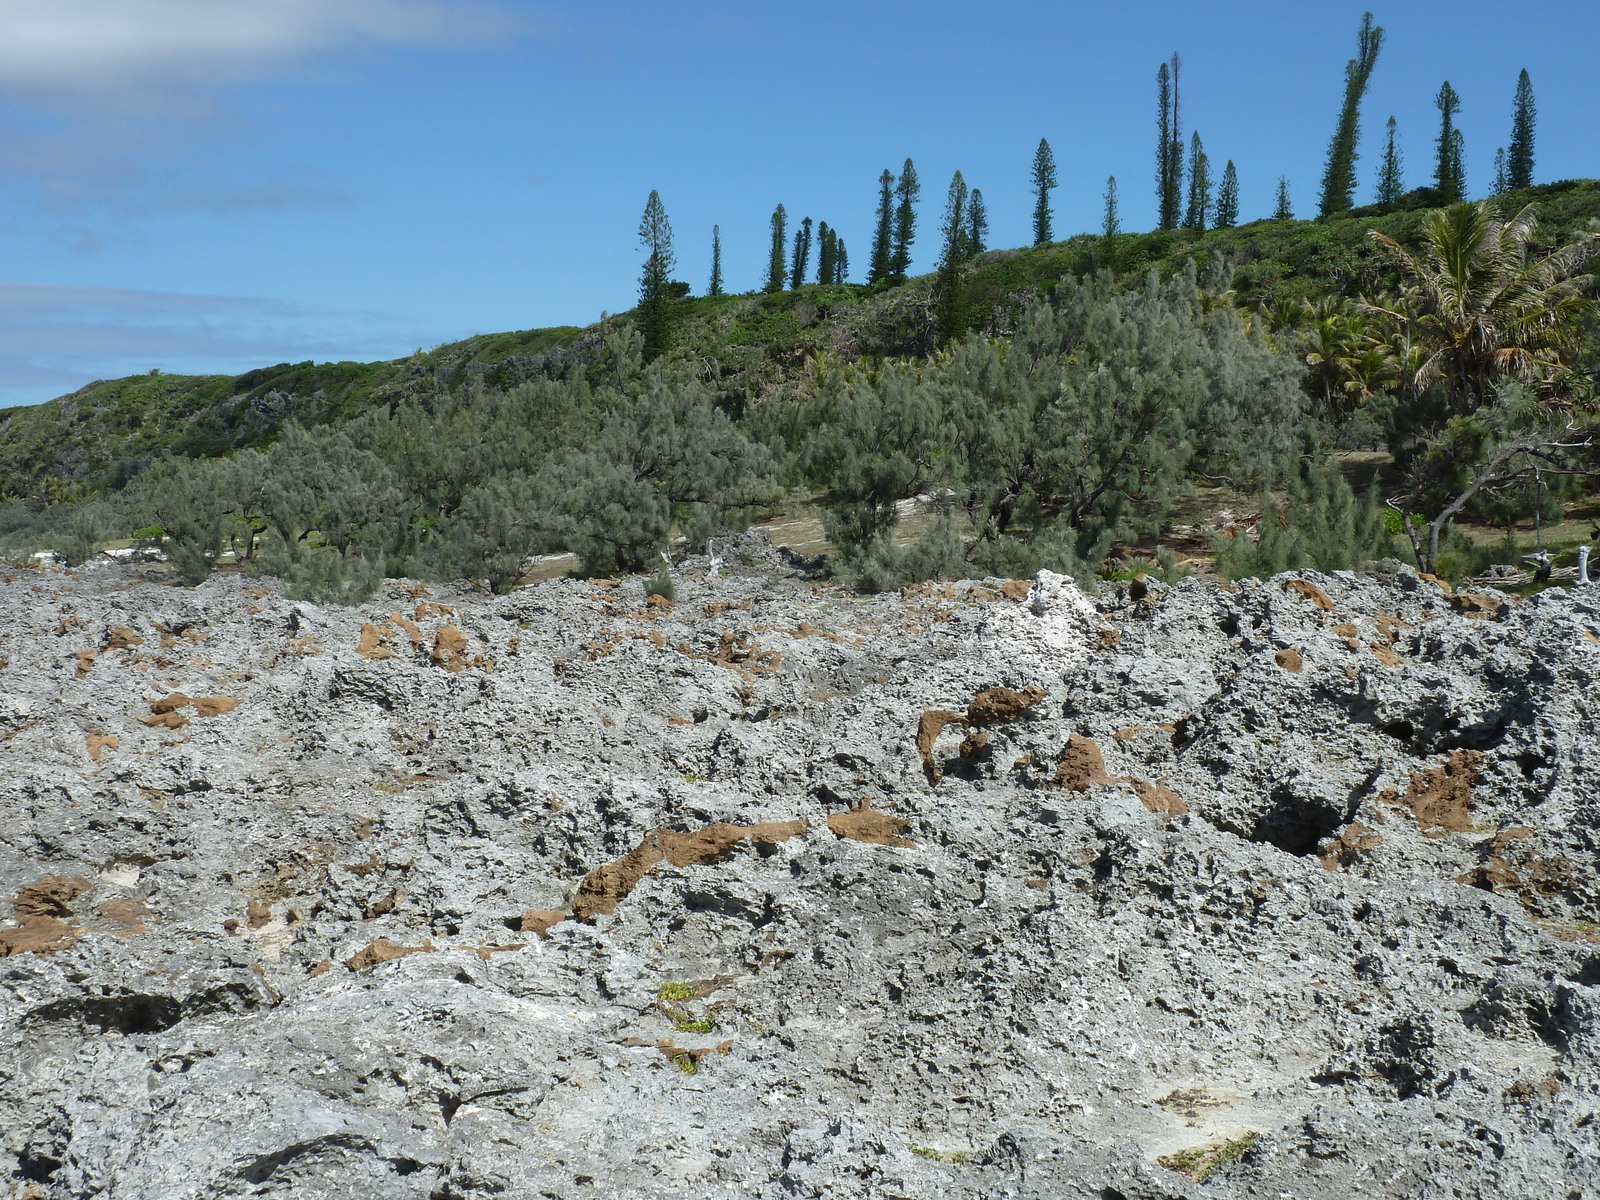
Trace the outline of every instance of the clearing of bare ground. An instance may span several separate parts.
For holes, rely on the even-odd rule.
[[[684,569],[671,604],[632,581],[546,581],[502,597],[395,582],[362,608],[318,608],[236,575],[184,590],[124,570],[16,573],[0,584],[0,1193],[18,1198],[401,1197],[1231,1198],[1478,1197],[1571,1200],[1600,1192],[1600,587],[1461,595],[1419,575],[1298,575],[1236,585],[1140,583],[1087,596],[1062,577],[931,586],[868,598],[804,578],[774,554],[730,578]]]

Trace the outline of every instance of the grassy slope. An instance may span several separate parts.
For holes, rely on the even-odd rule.
[[[311,423],[338,421],[378,403],[427,395],[475,375],[491,386],[514,383],[547,366],[541,356],[559,347],[574,347],[588,331],[562,327],[478,336],[409,358],[380,363],[281,364],[236,376],[139,376],[96,384],[38,407],[0,411],[0,494],[45,496],[52,480],[92,488],[115,487],[153,458],[172,452],[205,457],[271,441],[288,417]],[[1085,235],[1043,247],[989,252],[972,267],[967,287],[977,329],[1004,335],[1017,297],[1044,292],[1059,279],[1104,270],[1131,280],[1150,270],[1174,271],[1191,262],[1202,268],[1218,254],[1233,266],[1236,300],[1245,307],[1375,291],[1393,283],[1366,235],[1374,227],[1410,246],[1418,241],[1429,197],[1424,190],[1408,197],[1396,211],[1363,209],[1327,222],[1263,220],[1231,230],[1163,231],[1104,238]],[[682,303],[673,354],[700,364],[732,409],[804,390],[808,375],[824,363],[928,353],[931,349],[931,275],[892,290],[812,285],[776,294],[692,298]],[[1600,181],[1582,180],[1535,187],[1503,198],[1508,211],[1532,200],[1540,204],[1543,240],[1555,245],[1600,217]]]

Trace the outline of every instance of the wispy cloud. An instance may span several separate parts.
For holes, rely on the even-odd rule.
[[[7,89],[54,97],[133,91],[146,98],[169,96],[184,89],[229,86],[301,67],[309,56],[372,45],[440,47],[484,43],[526,30],[527,21],[501,5],[479,0],[51,0],[0,0],[0,80]]]
[[[47,212],[81,215],[101,208],[123,214],[180,209],[222,212],[328,206],[346,201],[340,194],[302,182],[241,183],[221,176],[205,150],[219,139],[249,140],[251,123],[230,105],[229,94],[265,82],[314,78],[336,64],[386,48],[454,49],[500,45],[535,29],[528,17],[500,0],[0,0],[0,176],[10,190],[28,195]]]
[[[267,298],[195,295],[98,287],[0,282],[0,406],[37,403],[101,378],[114,378],[158,367],[172,373],[235,373],[281,361],[391,358],[437,340],[400,318],[378,313],[319,311]]]

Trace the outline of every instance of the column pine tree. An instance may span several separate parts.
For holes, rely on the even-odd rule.
[[[987,214],[981,191],[975,188],[971,191],[968,203],[968,257],[973,257],[984,253],[987,244],[988,226]]]
[[[1192,135],[1189,155],[1190,161],[1188,199],[1184,222],[1186,228],[1202,232],[1207,228],[1212,202],[1212,189],[1208,158],[1205,153],[1200,135],[1197,130]]]
[[[889,275],[891,282],[904,283],[911,260],[910,250],[915,238],[915,205],[920,196],[920,185],[912,159],[908,157],[905,161],[900,175],[895,185],[895,204],[893,228],[893,245],[890,256]]]
[[[1109,238],[1117,236],[1122,232],[1120,222],[1117,182],[1114,175],[1108,177],[1104,197],[1102,236]]]
[[[797,288],[804,284],[809,263],[813,232],[813,220],[807,215],[796,232],[794,241],[792,267],[790,274],[791,286]]]
[[[1358,38],[1358,56],[1348,61],[1345,70],[1345,94],[1335,132],[1330,142],[1318,212],[1323,217],[1351,209],[1356,185],[1355,168],[1359,138],[1359,107],[1368,85],[1384,36],[1383,28],[1373,26],[1371,12],[1364,14]]]
[[[658,192],[652,189],[639,226],[639,239],[647,253],[640,280],[639,322],[644,341],[644,355],[647,361],[657,357],[667,349],[670,333],[672,296],[669,290],[670,274],[675,264],[670,223]]]
[[[1536,114],[1529,73],[1524,69],[1520,72],[1515,95],[1513,128],[1507,154],[1507,180],[1511,190],[1532,186],[1534,161],[1534,130]]]
[[[1463,139],[1459,129],[1454,125],[1454,118],[1460,111],[1459,97],[1446,79],[1433,101],[1441,114],[1440,132],[1436,145],[1436,161],[1435,184],[1443,204],[1453,204],[1463,199],[1465,192]]]
[[[1033,160],[1032,179],[1035,195],[1035,204],[1033,216],[1034,245],[1044,245],[1052,241],[1052,216],[1049,193],[1057,184],[1057,173],[1052,151],[1047,141],[1042,137]]]
[[[1375,202],[1381,205],[1395,205],[1403,193],[1402,168],[1402,156],[1398,146],[1395,116],[1391,115],[1387,120],[1385,148],[1375,192]]]
[[[1214,223],[1216,228],[1223,229],[1233,228],[1237,224],[1239,205],[1237,173],[1234,162],[1230,159],[1226,162],[1217,198]]]
[[[719,226],[713,225],[713,232],[711,273],[708,291],[709,296],[723,296],[723,283],[721,261],[720,230]]]
[[[879,178],[879,200],[873,247],[867,282],[871,284],[884,282],[889,278],[892,247],[893,195],[895,180],[893,173],[886,168]]]
[[[1272,219],[1279,220],[1293,220],[1294,215],[1290,201],[1289,183],[1286,177],[1281,175],[1277,185],[1276,204]]]
[[[768,293],[776,293],[784,290],[786,279],[785,250],[786,214],[783,206],[780,202],[771,217],[771,239],[768,271],[763,290]]]

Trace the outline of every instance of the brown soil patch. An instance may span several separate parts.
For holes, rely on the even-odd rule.
[[[975,730],[962,740],[958,752],[963,759],[972,760],[991,753],[991,742],[990,735],[984,730]]]
[[[1077,791],[1087,790],[1092,785],[1114,783],[1107,773],[1102,752],[1095,741],[1085,736],[1072,734],[1058,761],[1057,769],[1050,785]]]
[[[1405,665],[1405,661],[1401,656],[1388,646],[1374,643],[1369,647],[1373,655],[1383,665],[1389,668],[1397,668]]]
[[[76,666],[76,678],[83,678],[90,672],[98,653],[92,649],[75,652]]]
[[[179,708],[187,706],[191,703],[190,697],[181,692],[172,692],[168,696],[151,702],[151,712],[160,715],[172,712]]]
[[[1175,793],[1158,782],[1132,777],[1123,777],[1119,781],[1127,784],[1148,811],[1171,817],[1187,814],[1189,810],[1186,803]]]
[[[713,1054],[725,1055],[730,1052],[733,1044],[732,1039],[725,1040],[714,1047],[698,1048],[678,1047],[672,1039],[664,1038],[654,1043],[663,1055],[680,1068],[696,1069],[701,1060]],[[635,1041],[630,1044],[650,1044]]]
[[[193,697],[192,703],[197,715],[202,718],[208,718],[231,712],[239,703],[238,698],[223,696]]]
[[[436,633],[433,647],[430,653],[430,660],[433,664],[453,673],[461,672],[468,664],[466,654],[468,642],[465,634],[453,625],[444,625]]]
[[[746,599],[738,602],[723,600],[709,602],[704,609],[704,617],[713,618],[729,611],[749,611],[752,603],[750,599]]]
[[[759,644],[747,634],[724,632],[721,636],[718,648],[708,656],[708,661],[749,674],[767,673],[780,670],[782,657],[780,652],[763,650]]]
[[[1349,638],[1358,638],[1360,633],[1358,626],[1353,623],[1346,622],[1332,626],[1331,632],[1338,636]]]
[[[1308,600],[1321,610],[1330,612],[1334,610],[1335,605],[1325,592],[1315,585],[1303,580],[1286,580],[1282,586],[1285,591],[1289,591],[1297,594]]]
[[[1491,619],[1500,616],[1509,606],[1503,598],[1481,593],[1460,592],[1451,597],[1451,605],[1454,610],[1471,619]]]
[[[931,784],[937,784],[943,776],[934,754],[934,746],[940,734],[947,725],[970,726],[967,716],[943,710],[929,710],[922,713],[919,722],[916,743],[926,776]]]
[[[1033,581],[1022,579],[1008,581],[1000,586],[1000,594],[1007,599],[1020,604],[1026,600],[1033,586]]]
[[[909,822],[893,815],[875,810],[870,799],[864,797],[848,812],[830,815],[827,822],[829,828],[838,838],[903,848],[917,848],[917,844],[899,835],[911,826]]]
[[[108,630],[103,644],[102,649],[107,650],[132,648],[144,644],[144,639],[127,627],[122,625],[111,625]]]
[[[406,633],[411,645],[414,650],[420,647],[424,639],[423,632],[418,625],[401,614],[397,609],[391,612],[391,621]]]
[[[380,937],[347,959],[345,964],[351,971],[358,971],[420,952],[433,952],[437,949],[430,940],[425,940],[421,945],[409,947],[396,944],[385,937]]]
[[[140,718],[141,723],[153,728],[162,727],[173,729],[180,728],[188,723],[187,719],[174,710]]]
[[[399,904],[403,903],[407,896],[407,890],[401,886],[395,886],[386,895],[365,908],[363,915],[364,920],[371,920],[394,911]]]
[[[1276,652],[1273,659],[1280,667],[1291,673],[1301,673],[1304,668],[1304,661],[1299,652],[1292,648],[1285,648]]]
[[[548,909],[530,910],[524,912],[519,928],[519,932],[533,932],[541,939],[547,938],[549,929],[567,919],[567,914],[558,910]]]
[[[55,875],[42,878],[19,889],[12,901],[17,918],[30,916],[49,917],[63,917],[69,915],[71,903],[79,896],[93,889],[95,885],[86,878]]]
[[[1456,882],[1503,894],[1513,895],[1533,913],[1542,913],[1545,907],[1542,902],[1582,890],[1586,880],[1571,860],[1562,855],[1546,858],[1533,853],[1534,834],[1530,828],[1518,826],[1503,830],[1482,850],[1483,860],[1469,872],[1455,878]]]
[[[1396,807],[1408,808],[1413,813],[1424,836],[1439,837],[1448,832],[1470,832],[1474,827],[1470,813],[1472,799],[1471,788],[1481,773],[1485,756],[1482,751],[1462,749],[1454,751],[1443,766],[1413,774],[1407,792],[1402,797],[1393,789],[1385,789],[1378,797],[1379,802]]]
[[[149,928],[145,923],[145,918],[151,915],[144,901],[136,898],[106,900],[98,906],[97,911],[100,917],[129,926],[124,936],[146,932]]]
[[[747,839],[756,844],[771,845],[807,834],[807,824],[802,818],[793,821],[762,823],[746,827],[717,822],[687,834],[660,828],[648,834],[638,845],[621,858],[593,869],[580,884],[572,901],[573,917],[590,924],[598,915],[615,913],[617,903],[631,893],[646,873],[663,860],[676,867],[712,864],[728,856],[740,841]]]
[[[1035,685],[1019,691],[1003,687],[990,688],[978,693],[968,705],[966,715],[968,720],[976,725],[1013,722],[1022,717],[1026,711],[1044,699],[1048,693],[1045,688]]]
[[[119,745],[119,739],[112,735],[87,735],[86,740],[86,748],[92,760],[96,763],[100,762],[105,751],[117,749]]]
[[[1384,839],[1359,821],[1352,821],[1334,836],[1324,841],[1319,848],[1319,858],[1325,869],[1332,871],[1342,870],[1353,862],[1358,854],[1367,853],[1383,843]]]
[[[387,626],[382,629],[369,623],[363,623],[361,631],[360,640],[356,652],[361,656],[370,660],[379,660],[396,657],[396,652],[385,643],[385,638],[393,633],[393,629]]]
[[[1418,578],[1428,581],[1438,586],[1443,593],[1448,596],[1452,593],[1452,585],[1447,581],[1433,574],[1422,572],[1418,572]]]
[[[19,927],[0,930],[0,958],[25,953],[52,954],[70,947],[83,933],[81,929],[51,917],[28,916],[20,918]]]
[[[249,929],[253,931],[261,929],[271,922],[272,918],[271,907],[269,903],[259,898],[250,898],[247,905],[247,921]]]

